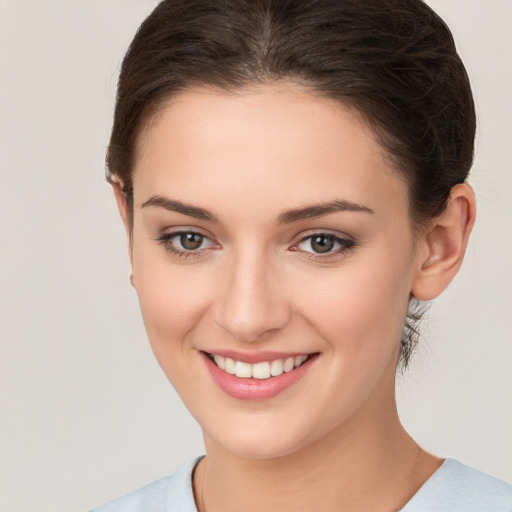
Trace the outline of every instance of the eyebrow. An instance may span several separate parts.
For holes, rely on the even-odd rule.
[[[334,201],[312,205],[297,209],[290,210],[282,213],[278,218],[277,224],[287,224],[302,220],[314,218],[337,212],[342,212],[346,211],[355,212],[362,212],[372,214],[376,212],[367,206],[343,200],[334,200]]]
[[[170,199],[158,195],[152,197],[142,204],[141,208],[152,206],[160,207],[170,211],[177,212],[201,220],[212,222],[218,222],[218,218],[213,214],[205,209],[183,203],[179,201]]]
[[[350,211],[351,212],[361,212],[373,214],[375,211],[366,206],[348,201],[344,200],[335,200],[330,202],[316,204],[296,209],[286,211],[279,215],[277,221],[277,225],[288,224],[302,220],[310,219],[338,212]],[[218,222],[218,217],[212,213],[205,209],[191,205],[186,204],[180,201],[171,199],[158,195],[152,197],[142,204],[141,208],[152,206],[159,207],[195,218],[215,223]]]

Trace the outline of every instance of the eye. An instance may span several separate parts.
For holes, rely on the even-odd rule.
[[[165,233],[158,237],[157,239],[164,247],[167,251],[181,257],[197,256],[202,252],[215,247],[216,245],[212,240],[205,235],[199,232],[182,230],[169,233]]]
[[[204,236],[197,233],[184,233],[173,238],[179,238],[179,244],[186,250],[195,250],[199,249],[204,242],[205,238]]]
[[[330,233],[316,233],[303,238],[297,245],[298,250],[311,254],[315,256],[337,254],[353,247],[355,243],[351,240],[342,238]]]

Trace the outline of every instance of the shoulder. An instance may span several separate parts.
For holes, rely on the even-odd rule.
[[[454,459],[446,459],[443,464],[422,487],[407,505],[403,508],[401,512],[455,512],[459,511],[470,512],[512,512],[512,485],[465,465]]]
[[[193,496],[192,483],[191,477],[194,467],[201,458],[200,457],[179,469],[177,472],[159,479],[139,489],[101,505],[89,512],[164,512],[172,510],[178,510],[181,512],[197,512]]]

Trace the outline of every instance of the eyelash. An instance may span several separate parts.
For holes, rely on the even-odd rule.
[[[314,260],[323,260],[346,254],[356,246],[356,242],[348,238],[343,238],[329,232],[318,231],[309,233],[301,238],[301,240],[293,247],[296,247],[308,240],[312,241],[315,238],[319,238],[323,237],[331,240],[335,244],[339,245],[338,249],[322,253],[305,251],[300,251],[304,253],[306,258]],[[301,250],[295,248],[293,250],[299,251]]]
[[[174,238],[179,237],[185,235],[196,235],[201,237],[205,240],[212,240],[208,236],[201,232],[189,229],[190,230],[180,230],[169,233],[165,233],[159,236],[156,240],[163,246],[166,251],[179,258],[186,259],[191,257],[195,257],[200,256],[202,252],[207,249],[187,250],[180,250],[170,241]]]
[[[356,244],[353,240],[346,238],[342,238],[332,233],[320,231],[310,233],[300,239],[290,250],[303,253],[306,258],[314,260],[324,260],[348,252],[354,248]],[[209,240],[212,245],[216,245],[208,236],[201,232],[193,230],[181,230],[168,233],[164,233],[155,239],[164,247],[164,249],[177,258],[184,259],[199,257],[207,250],[211,250],[211,247],[194,250],[179,249],[170,241],[174,238],[186,235],[196,235],[202,237],[204,241]],[[340,246],[336,250],[323,253],[304,251],[296,248],[301,244],[316,237],[317,238],[323,237],[328,238]]]

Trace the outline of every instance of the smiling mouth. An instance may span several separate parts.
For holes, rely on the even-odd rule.
[[[256,379],[261,380],[270,379],[292,371],[298,368],[313,357],[319,353],[305,354],[283,359],[277,359],[269,361],[264,361],[253,364],[214,354],[205,352],[206,356],[219,368],[230,375],[245,379]]]

